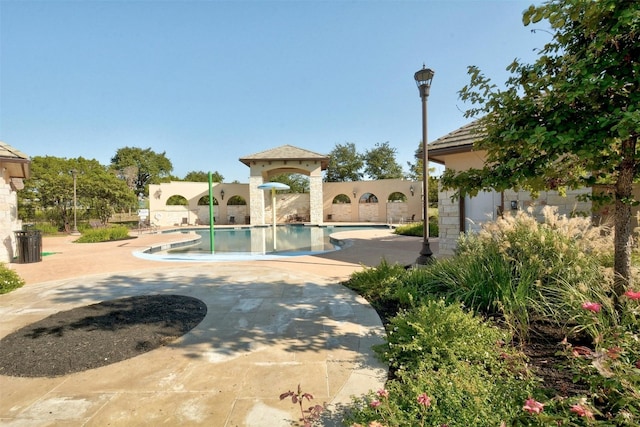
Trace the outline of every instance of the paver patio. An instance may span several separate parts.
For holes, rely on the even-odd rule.
[[[421,247],[421,239],[393,235],[386,229],[346,232],[341,238],[349,238],[351,245],[342,250],[315,256],[292,257],[267,261],[175,263],[150,261],[135,257],[131,253],[169,239],[184,239],[179,235],[144,234],[131,241],[94,244],[73,244],[73,237],[44,238],[43,251],[56,253],[42,258],[43,262],[11,265],[28,282],[23,288],[0,297],[0,337],[54,313],[93,303],[122,297],[150,294],[179,294],[197,298],[206,303],[208,311],[203,321],[188,333],[168,345],[133,358],[99,368],[54,378],[24,378],[0,376],[0,424],[10,426],[135,426],[140,425],[289,426],[299,418],[299,409],[288,400],[280,401],[278,395],[302,384],[303,390],[316,396],[312,403],[327,403],[329,409],[322,425],[340,425],[340,407],[356,395],[381,387],[386,379],[386,368],[375,359],[371,346],[381,342],[384,331],[377,313],[362,298],[338,284],[364,265],[376,266],[382,259],[408,264],[414,261]]]

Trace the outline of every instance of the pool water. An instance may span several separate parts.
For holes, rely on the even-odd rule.
[[[361,227],[345,226],[341,227],[329,226],[276,226],[276,251],[273,245],[273,227],[214,228],[214,253],[240,253],[256,255],[267,254],[300,253],[313,253],[324,252],[339,249],[338,242],[332,242],[330,235],[339,231],[369,229],[373,227]],[[191,229],[190,232],[195,232],[202,237],[197,245],[168,249],[167,254],[210,254],[210,233],[208,229]]]

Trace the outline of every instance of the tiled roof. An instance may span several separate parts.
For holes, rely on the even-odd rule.
[[[8,144],[4,142],[0,141],[0,158],[4,159],[27,160],[30,158],[27,155],[14,148]]]
[[[240,158],[239,160],[246,165],[249,166],[252,161],[292,160],[313,160],[320,161],[324,170],[327,167],[329,158],[327,156],[293,146],[289,145],[285,145],[261,152],[260,152]]]
[[[28,156],[8,144],[0,141],[0,162],[5,170],[3,173],[5,173],[13,179],[24,179],[29,178],[30,172],[30,160]]]
[[[478,119],[429,143],[428,147],[430,160],[443,163],[442,156],[448,154],[472,151],[474,142],[481,136],[481,132]]]

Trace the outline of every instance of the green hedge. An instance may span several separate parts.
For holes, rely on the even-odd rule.
[[[124,226],[114,226],[110,227],[96,229],[86,230],[79,239],[74,242],[78,243],[93,243],[109,241],[122,240],[130,238],[128,228]]]

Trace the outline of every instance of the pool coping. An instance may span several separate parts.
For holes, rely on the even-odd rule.
[[[374,229],[387,227],[387,224],[373,224],[369,226],[355,225],[317,225],[295,224],[296,227],[343,228],[343,230],[337,230],[329,236],[330,243],[334,246],[334,249],[319,251],[295,251],[279,253],[247,253],[235,252],[192,254],[161,254],[157,253],[181,247],[197,244],[203,238],[198,235],[191,239],[154,245],[139,251],[134,251],[133,255],[141,259],[164,262],[216,262],[274,260],[296,257],[319,255],[337,251],[351,245],[351,240],[334,237],[337,233],[353,231],[353,227],[363,229],[369,228]],[[168,234],[180,232],[184,233],[207,229],[209,227],[190,227],[183,229],[179,228],[164,230],[158,234]],[[246,225],[242,226],[234,226],[233,229],[242,229],[262,227],[267,228],[271,226],[255,226]],[[225,227],[222,229],[228,229],[233,227]]]

